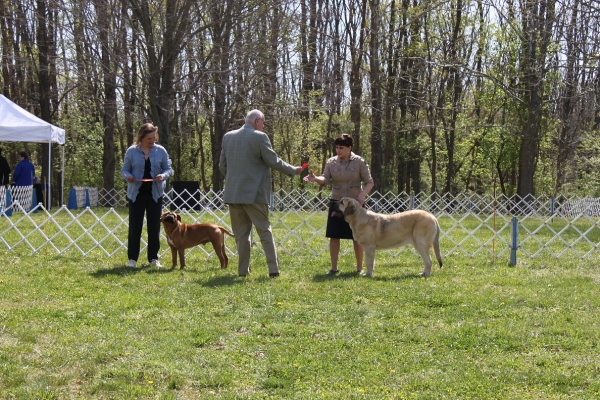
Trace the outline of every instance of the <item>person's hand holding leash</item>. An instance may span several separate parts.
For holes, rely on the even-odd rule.
[[[312,170],[310,170],[308,174],[303,179],[304,182],[312,182],[316,180],[316,176],[314,174]]]
[[[357,197],[358,202],[362,205],[364,205],[365,201],[365,195],[362,191]]]

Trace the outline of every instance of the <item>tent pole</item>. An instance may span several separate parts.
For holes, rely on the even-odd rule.
[[[60,196],[60,206],[62,207],[64,204],[64,150],[65,145],[62,145],[61,166],[61,182],[60,189],[61,187]]]
[[[49,144],[48,165],[48,186],[47,199],[47,210],[51,209],[51,201],[52,197],[51,196],[52,192],[51,187],[51,148],[52,142],[50,139]]]

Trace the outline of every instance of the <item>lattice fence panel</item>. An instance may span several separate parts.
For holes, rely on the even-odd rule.
[[[450,195],[375,193],[367,200],[366,207],[376,212],[390,213],[416,209],[428,210],[437,216],[442,230],[441,245],[444,255],[460,254],[471,256],[509,257],[513,214],[519,221],[519,251],[527,257],[546,255],[557,258],[572,257],[583,259],[598,254],[600,243],[600,199],[588,198],[553,198],[545,196],[523,199],[515,197],[469,194]],[[124,192],[100,189],[96,193],[91,187],[95,203],[101,206],[70,210],[64,206],[56,210],[46,210],[39,204],[29,212],[16,212],[8,217],[5,207],[0,213],[0,244],[9,250],[26,248],[34,252],[48,251],[63,255],[125,257],[127,242],[128,221],[127,200]],[[329,200],[329,191],[296,190],[288,193],[279,191],[273,194],[270,205],[272,225],[279,252],[287,255],[306,254],[320,256],[328,252],[328,240],[325,236],[325,223]],[[231,230],[227,205],[222,202],[222,192],[202,191],[176,193],[170,190],[163,199],[164,209],[179,210],[184,223],[212,222]],[[187,250],[187,255],[210,258],[215,256],[211,247],[196,246]],[[166,243],[166,237],[161,229],[163,261],[170,260],[170,250]],[[235,255],[235,239],[226,236],[226,247],[230,255]],[[146,232],[144,227],[141,242],[142,253],[146,247]],[[393,249],[386,252],[399,257],[405,249]],[[342,247],[343,254],[352,253],[352,245]],[[261,250],[257,236],[253,234],[254,245]],[[0,189],[0,200],[6,197]]]

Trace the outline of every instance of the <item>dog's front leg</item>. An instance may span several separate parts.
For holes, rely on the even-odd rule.
[[[371,277],[373,276],[374,272],[374,268],[375,252],[376,248],[375,245],[366,245],[368,246],[363,246],[367,271],[366,276]]]
[[[180,264],[180,269],[184,269],[185,267],[185,248],[182,247],[178,248],[178,249]]]
[[[173,270],[177,265],[177,248],[171,245],[170,246],[170,247],[172,255],[172,265],[171,269]]]

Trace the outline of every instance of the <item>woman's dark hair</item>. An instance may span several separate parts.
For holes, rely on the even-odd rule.
[[[22,151],[18,154],[22,157],[27,159],[28,158],[28,154],[24,151]]]
[[[158,142],[158,128],[151,123],[144,123],[140,128],[137,134],[136,139],[136,143],[141,143],[142,139],[147,135],[151,133],[156,133],[156,139]]]
[[[353,145],[353,141],[352,137],[348,134],[343,133],[334,140],[334,144],[337,145],[341,146],[352,147]]]

